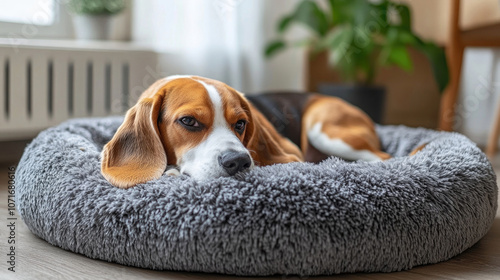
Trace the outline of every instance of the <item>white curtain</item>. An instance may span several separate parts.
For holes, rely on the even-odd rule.
[[[301,90],[304,86],[304,59],[303,50],[290,49],[269,60],[264,59],[263,52],[265,44],[274,37],[277,22],[282,15],[292,11],[298,0],[167,0],[154,0],[142,1],[135,0],[133,8],[133,20],[132,37],[134,41],[152,46],[161,54],[160,64],[164,74],[195,74],[223,81],[241,91],[250,93],[282,89]]]
[[[487,140],[491,132],[491,127],[494,121],[496,109],[500,104],[500,50],[492,48],[467,48],[465,53],[461,79],[461,87],[457,104],[455,128],[460,132],[468,136],[472,140],[482,146],[487,145]]]

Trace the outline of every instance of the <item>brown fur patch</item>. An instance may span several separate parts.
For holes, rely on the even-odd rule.
[[[426,144],[423,144],[414,149],[410,154],[410,156],[412,156],[419,152],[423,149],[425,148],[428,143],[424,143]]]

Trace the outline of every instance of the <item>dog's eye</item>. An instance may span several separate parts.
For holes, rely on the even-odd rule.
[[[244,120],[240,120],[236,122],[235,127],[235,131],[239,133],[240,134],[242,134],[244,132],[246,125],[246,121]]]
[[[201,126],[197,120],[195,118],[191,117],[183,117],[178,120],[181,124],[187,128],[193,129],[197,129],[201,128]]]

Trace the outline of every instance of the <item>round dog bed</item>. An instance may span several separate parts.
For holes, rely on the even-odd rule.
[[[466,250],[484,236],[492,224],[497,206],[497,189],[495,173],[485,156],[470,140],[459,134],[389,126],[376,127],[385,151],[393,155],[394,159],[373,163],[359,162],[349,163],[333,157],[319,164],[293,163],[257,168],[243,175],[197,183],[186,176],[174,177],[167,176],[126,190],[111,186],[100,173],[99,159],[102,148],[122,122],[122,118],[110,118],[73,120],[43,132],[27,147],[18,167],[16,196],[20,215],[33,233],[54,245],[89,257],[143,268],[221,273],[241,275],[262,275],[285,274],[314,275],[353,272],[387,272],[409,269],[415,266],[444,261]],[[422,143],[429,143],[423,150],[411,157],[406,155]]]

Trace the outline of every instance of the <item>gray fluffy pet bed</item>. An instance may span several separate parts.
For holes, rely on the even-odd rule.
[[[89,257],[132,266],[155,269],[211,272],[241,275],[262,275],[285,274],[314,275],[353,272],[387,272],[409,269],[415,266],[447,260],[469,248],[484,236],[492,224],[497,206],[497,192],[496,177],[488,160],[476,145],[462,135],[403,127],[381,126],[377,128],[385,150],[396,157],[385,162],[369,163],[350,163],[331,158],[319,164],[295,163],[258,168],[243,176],[214,179],[198,185],[188,177],[164,177],[127,190],[112,187],[100,174],[99,158],[103,145],[110,139],[123,118],[110,118],[73,120],[43,132],[27,147],[17,169],[17,200],[19,213],[32,232],[52,244]],[[425,149],[410,158],[405,155],[424,142],[430,142]]]

